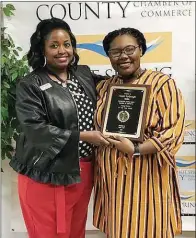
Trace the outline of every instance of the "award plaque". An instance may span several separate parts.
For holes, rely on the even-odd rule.
[[[102,128],[102,133],[108,136],[115,136],[117,135],[128,138],[134,141],[142,142],[144,137],[144,132],[146,121],[146,117],[148,105],[150,90],[150,85],[134,85],[136,84],[128,85],[119,85],[115,84],[110,86],[108,94],[105,108],[103,121]]]

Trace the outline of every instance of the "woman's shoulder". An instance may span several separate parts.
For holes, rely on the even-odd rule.
[[[30,83],[34,81],[38,78],[38,74],[37,74],[36,70],[34,70],[30,72],[23,77],[18,80],[19,82],[23,82]]]
[[[149,81],[152,86],[153,84],[156,88],[160,88],[166,83],[171,81],[175,81],[174,80],[171,76],[171,75],[163,73],[164,72],[152,70],[147,70],[148,74],[147,76],[148,80]]]
[[[73,69],[71,69],[71,74],[75,75],[77,77],[79,76],[86,79],[91,79],[93,78],[92,73],[89,67],[90,66],[84,65],[78,65],[77,68]]]
[[[162,77],[166,78],[170,78],[171,76],[171,75],[163,73],[163,72],[156,70],[147,69],[146,71],[150,76],[151,74],[152,78],[164,78]]]
[[[89,66],[87,65],[77,65],[77,67],[75,71],[75,73],[84,73],[89,74],[91,71]]]
[[[41,71],[39,70],[33,70],[22,78],[18,79],[17,83],[17,87],[28,87],[35,88],[33,87],[39,88],[39,87],[42,83],[42,78],[39,73],[41,73]]]
[[[98,83],[96,88],[98,92],[101,91],[107,91],[107,89],[108,89],[110,85],[118,83],[117,82],[117,78],[114,76],[110,76],[112,77],[106,77]]]

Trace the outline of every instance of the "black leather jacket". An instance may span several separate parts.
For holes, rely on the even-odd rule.
[[[35,180],[44,183],[49,183],[57,185],[65,185],[80,182],[79,152],[78,148],[79,138],[78,119],[76,106],[72,96],[67,88],[63,87],[49,78],[43,70],[37,70],[28,75],[18,83],[16,91],[16,111],[21,127],[21,132],[16,147],[16,153],[10,162],[10,165],[14,170]],[[76,71],[73,72],[89,97],[93,103],[94,109],[96,105],[96,95],[95,80],[103,79],[100,77],[95,78],[88,66],[78,66]]]

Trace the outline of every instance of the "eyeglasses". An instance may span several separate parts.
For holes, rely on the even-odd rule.
[[[135,51],[137,47],[138,49],[139,45],[137,46],[129,45],[124,48],[122,49],[112,49],[108,51],[110,57],[115,58],[120,57],[122,53],[125,53],[127,55],[132,55]]]

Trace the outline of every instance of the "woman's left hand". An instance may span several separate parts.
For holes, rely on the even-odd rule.
[[[112,144],[120,151],[124,153],[126,153],[130,155],[131,156],[133,155],[134,151],[134,144],[129,139],[119,136],[114,136],[111,138],[107,138],[108,141]]]

